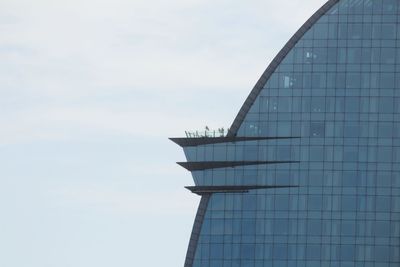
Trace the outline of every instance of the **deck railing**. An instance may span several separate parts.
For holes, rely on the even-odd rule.
[[[220,128],[216,130],[211,130],[207,129],[202,131],[185,131],[185,134],[187,138],[208,138],[225,137],[229,130],[229,129]]]

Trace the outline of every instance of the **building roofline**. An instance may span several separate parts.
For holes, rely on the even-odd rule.
[[[300,187],[296,185],[246,185],[248,186],[243,185],[241,186],[190,186],[184,187],[189,190],[193,193],[197,194],[201,196],[206,194],[223,193],[247,193],[251,190],[268,189],[278,189],[285,188]]]
[[[172,141],[182,147],[189,147],[203,145],[214,144],[227,143],[244,142],[249,141],[272,140],[292,139],[301,138],[298,136],[293,137],[287,136],[265,137],[234,137],[230,136],[232,137],[211,137],[189,138],[168,138]]]
[[[264,165],[277,164],[281,164],[300,163],[300,161],[208,161],[204,162],[178,162],[176,163],[189,171],[196,171],[213,169],[222,168],[231,168],[243,166],[256,165]]]
[[[273,60],[264,72],[248,96],[238,113],[229,129],[227,136],[236,136],[239,129],[244,120],[244,119],[266,82],[271,76],[286,56],[292,49],[296,44],[313,25],[331,8],[341,0],[330,0],[326,3],[311,16],[300,28],[289,40]]]

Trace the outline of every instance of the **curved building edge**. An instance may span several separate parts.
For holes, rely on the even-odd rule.
[[[239,129],[245,117],[248,112],[267,81],[275,71],[280,64],[286,56],[292,49],[296,44],[313,25],[329,10],[336,4],[341,0],[330,0],[326,3],[310,17],[290,39],[273,60],[264,72],[250,93],[239,111],[232,124],[227,135],[229,137],[236,136]]]
[[[257,97],[263,88],[264,85],[289,52],[311,27],[336,4],[341,0],[329,0],[309,18],[289,40],[286,44],[280,51],[267,68],[259,79],[247,98],[239,111],[232,124],[226,137],[235,137],[246,115]],[[193,267],[193,263],[198,243],[200,232],[211,195],[206,195],[201,197],[201,200],[197,211],[185,260],[184,267]]]

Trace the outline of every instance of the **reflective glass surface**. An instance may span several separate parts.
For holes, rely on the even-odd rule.
[[[295,45],[265,84],[242,123],[237,136],[259,136],[300,137],[289,139],[233,142],[184,148],[188,161],[293,161],[285,164],[264,164],[196,171],[192,172],[196,185],[290,185],[299,186],[290,188],[253,190],[247,193],[212,194],[201,229],[193,266],[198,267],[367,267],[400,267],[400,19],[400,0],[341,0],[317,21]]]

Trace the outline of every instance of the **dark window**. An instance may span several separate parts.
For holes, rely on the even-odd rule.
[[[323,122],[312,122],[310,125],[310,136],[315,137],[323,137],[325,133],[325,123]]]

